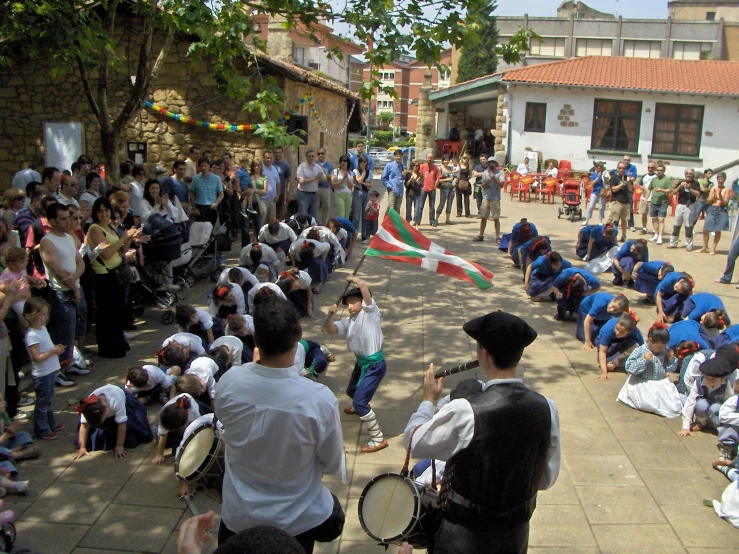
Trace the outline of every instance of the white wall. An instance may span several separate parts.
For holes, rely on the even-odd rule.
[[[535,151],[542,151],[544,159],[550,158],[570,160],[574,169],[590,169],[593,159],[608,161],[607,168],[614,169],[622,155],[590,154],[594,104],[594,98],[642,101],[642,109],[638,151],[640,156],[632,156],[632,163],[636,165],[640,174],[646,172],[646,164],[650,160],[662,159],[659,155],[651,156],[651,142],[653,133],[655,107],[657,103],[704,105],[704,114],[699,161],[682,161],[665,159],[667,174],[672,177],[681,177],[688,166],[701,172],[705,168],[714,168],[739,158],[739,99],[710,97],[696,95],[635,92],[518,85],[511,84],[508,91],[509,125],[511,136],[511,163],[517,164],[522,161],[522,152],[528,148]],[[524,132],[526,102],[538,102],[547,104],[545,133]],[[577,126],[562,126],[558,117],[566,104],[575,112],[567,117]],[[727,170],[730,181],[739,176],[739,166]]]

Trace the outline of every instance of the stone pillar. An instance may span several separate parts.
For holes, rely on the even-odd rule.
[[[433,104],[429,99],[429,94],[432,89],[431,79],[432,75],[430,69],[427,68],[424,74],[424,83],[420,88],[419,95],[416,138],[416,156],[420,157],[422,151],[428,149],[435,150],[435,109]]]
[[[278,15],[270,17],[268,23],[267,54],[271,57],[279,60],[292,62],[293,58],[292,40],[290,34],[290,30],[285,28],[286,18]]]
[[[495,138],[494,150],[496,159],[502,164],[505,162],[507,151],[507,115],[506,86],[500,85],[498,91],[496,115],[496,128],[491,132]]]

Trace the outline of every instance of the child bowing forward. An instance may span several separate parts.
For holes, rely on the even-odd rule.
[[[616,399],[628,406],[646,412],[659,414],[664,417],[671,418],[680,416],[682,409],[682,404],[677,390],[667,377],[667,372],[674,372],[677,366],[677,360],[672,350],[667,347],[670,336],[665,324],[656,321],[648,331],[647,342],[634,350],[627,359],[625,365],[625,371],[629,376]]]
[[[101,450],[105,451],[114,450],[116,459],[127,456],[125,448],[134,448],[143,443],[153,441],[153,435],[147,417],[146,407],[137,400],[134,395],[115,385],[108,384],[96,389],[91,395],[81,399],[74,410],[81,415],[75,445],[79,450],[71,456],[75,460],[87,455],[92,451]]]
[[[370,441],[360,449],[367,454],[388,447],[388,442],[383,436],[370,402],[386,372],[386,363],[382,349],[383,336],[381,328],[381,318],[379,309],[364,281],[352,275],[347,277],[347,281],[355,285],[344,294],[342,301],[348,308],[349,316],[335,323],[333,317],[339,307],[335,304],[330,308],[326,327],[327,333],[346,335],[348,348],[357,358],[346,392],[352,400],[352,406],[344,409],[346,414],[357,414],[366,425],[370,435]]]

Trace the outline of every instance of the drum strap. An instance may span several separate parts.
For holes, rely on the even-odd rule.
[[[420,424],[413,429],[409,438],[409,444],[407,449],[405,461],[402,469],[400,473],[403,477],[407,477],[409,473],[409,464],[412,447],[412,443],[414,434],[421,426]],[[431,458],[432,474],[432,480],[431,487],[435,492],[437,488],[437,476],[436,471],[435,458]]]

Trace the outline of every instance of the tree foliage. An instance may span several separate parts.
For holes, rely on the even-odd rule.
[[[488,3],[484,0],[349,0],[336,7],[326,0],[12,0],[0,3],[0,63],[6,65],[41,58],[48,60],[55,76],[76,72],[92,112],[100,124],[104,156],[116,179],[121,132],[129,125],[151,93],[158,74],[176,33],[186,34],[192,40],[187,56],[192,63],[208,60],[221,94],[261,117],[267,123],[259,133],[272,143],[290,142],[285,127],[275,123],[284,108],[284,97],[272,81],[257,77],[248,69],[258,65],[253,53],[266,47],[254,31],[254,15],[259,14],[284,18],[286,27],[300,26],[312,40],[320,41],[314,30],[319,22],[348,24],[353,28],[354,39],[370,48],[367,57],[377,68],[412,50],[421,62],[429,66],[439,63],[442,50],[448,44],[459,47],[474,41],[481,22],[478,15]],[[113,72],[127,64],[116,42],[126,34],[137,41],[135,78],[126,91],[111,90]],[[362,87],[363,95],[368,98],[381,84],[376,78]],[[125,100],[122,108],[113,111],[111,97],[123,93]],[[135,30],[129,33],[130,15],[137,16]],[[466,19],[462,15],[465,9],[470,12]],[[332,55],[341,56],[337,48]]]
[[[384,111],[376,114],[375,118],[375,122],[378,127],[382,129],[388,129],[390,124],[394,122],[395,116],[394,112]]]

